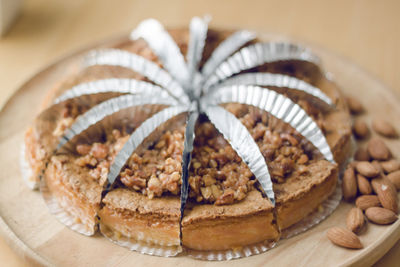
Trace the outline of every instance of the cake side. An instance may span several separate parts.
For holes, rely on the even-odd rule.
[[[192,205],[186,208],[182,223],[182,244],[189,248],[197,250],[226,250],[266,241],[267,242],[273,242],[277,240],[280,234],[273,215],[273,207],[269,201],[263,197],[259,191],[253,189],[245,199],[240,202],[230,205],[218,206],[210,204],[196,205]]]
[[[118,241],[122,236],[129,237],[132,243],[141,242],[156,245],[180,248],[180,202],[179,197],[174,196],[159,198],[149,199],[145,196],[141,194],[131,190],[119,188],[109,192],[103,200],[104,205],[99,213],[100,223],[104,230],[114,232],[114,238]]]

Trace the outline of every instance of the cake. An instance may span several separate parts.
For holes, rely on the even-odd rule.
[[[31,187],[39,187],[50,210],[60,221],[79,233],[92,236],[97,230],[117,244],[148,254],[167,256],[176,255],[185,250],[209,253],[238,250],[257,244],[272,246],[280,239],[282,231],[300,222],[321,206],[335,191],[340,170],[350,155],[351,124],[348,110],[340,90],[325,74],[318,59],[311,51],[297,44],[261,40],[248,31],[235,32],[208,28],[208,20],[195,17],[187,29],[165,30],[160,23],[152,19],[143,22],[126,38],[98,48],[79,58],[80,62],[74,73],[64,78],[45,98],[39,114],[25,135],[24,159],[30,168],[25,177]]]

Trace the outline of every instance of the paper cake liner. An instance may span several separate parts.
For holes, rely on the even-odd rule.
[[[178,246],[165,246],[153,244],[136,240],[137,239],[130,238],[115,230],[111,230],[108,226],[106,226],[100,222],[99,226],[101,234],[110,241],[118,245],[130,249],[128,250],[136,251],[140,253],[155,256],[171,257],[176,256],[182,252],[182,247]],[[114,233],[118,233],[117,235]]]
[[[235,259],[252,256],[253,255],[257,255],[265,252],[275,247],[278,242],[262,242],[255,244],[249,245],[241,248],[222,251],[201,251],[193,250],[185,248],[185,254],[190,257],[201,260],[216,261],[222,261]]]

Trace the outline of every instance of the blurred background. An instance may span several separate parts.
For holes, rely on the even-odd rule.
[[[138,0],[0,0],[0,66],[0,109],[7,100],[26,80],[52,62],[94,42],[127,33],[145,18],[155,17],[168,27],[180,27],[188,25],[190,18],[196,15],[210,14],[213,18],[211,27],[246,28],[262,32],[269,32],[287,35],[296,40],[325,48],[363,68],[375,77],[400,94],[400,76],[397,72],[400,68],[400,0],[340,0],[332,1],[310,0],[299,1],[295,0],[262,0],[258,1],[220,0],[200,0],[196,1],[172,0],[164,1]],[[0,266],[30,266],[13,252],[0,237]],[[400,241],[375,265],[379,266],[396,266],[400,259]]]

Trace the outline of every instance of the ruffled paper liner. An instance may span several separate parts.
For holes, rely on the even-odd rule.
[[[339,180],[335,190],[328,199],[321,203],[317,209],[299,222],[282,231],[281,235],[281,239],[287,239],[304,232],[309,229],[318,224],[328,217],[339,205],[342,197],[341,187],[341,183]],[[201,260],[218,261],[231,260],[261,254],[273,248],[277,245],[279,245],[279,239],[277,242],[267,243],[263,242],[246,246],[236,249],[221,251],[201,251],[185,248],[185,254],[193,258]]]
[[[216,261],[222,261],[235,259],[252,256],[253,255],[257,255],[265,252],[275,247],[278,242],[273,242],[275,241],[270,242],[266,241],[267,242],[263,242],[246,246],[241,248],[222,251],[201,251],[193,250],[185,248],[185,254],[193,258],[201,260]]]
[[[84,235],[88,236],[92,236],[97,230],[97,226],[95,224],[91,230],[89,227],[82,223],[76,220],[74,216],[59,205],[58,200],[54,197],[52,193],[49,189],[45,181],[45,179],[41,179],[40,184],[40,190],[43,198],[51,214],[55,216],[57,220],[58,220],[63,224],[68,227],[72,230]]]
[[[120,246],[128,248],[130,250],[139,252],[139,253],[156,256],[170,257],[175,256],[182,252],[182,247],[178,246],[163,246],[139,241],[135,239],[130,238],[115,230],[111,230],[109,227],[104,225],[100,222],[99,226],[101,234],[110,241]]]
[[[29,163],[26,158],[26,146],[24,142],[23,142],[20,149],[20,156],[19,161],[20,169],[22,176],[23,180],[28,187],[33,190],[37,190],[39,188],[39,184],[34,176],[33,171]]]

